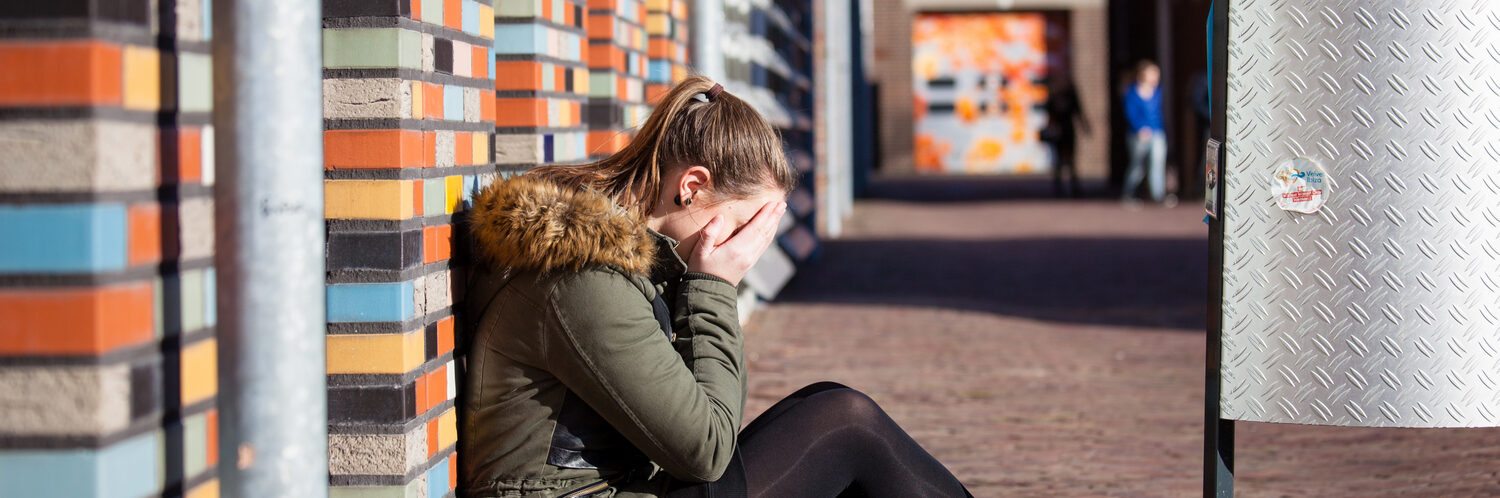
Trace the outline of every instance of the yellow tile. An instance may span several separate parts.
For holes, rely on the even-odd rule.
[[[472,142],[472,155],[475,163],[488,163],[489,155],[489,133],[485,132],[474,132]]]
[[[488,5],[480,4],[479,8],[480,24],[480,36],[489,39],[494,39],[494,14],[493,7]]]
[[[671,1],[669,0],[647,0],[646,4],[648,11],[666,11],[670,9]]]
[[[423,89],[424,85],[418,81],[408,81],[406,84],[410,85],[412,97],[412,119],[422,119],[423,115],[424,107]]]
[[[184,348],[181,353],[181,376],[180,389],[182,405],[187,406],[208,399],[217,393],[217,366],[216,339],[209,339]]]
[[[123,105],[126,109],[154,111],[160,109],[160,56],[157,50],[150,47],[126,45],[123,53],[124,88]]]
[[[420,365],[425,357],[424,334],[421,329],[403,334],[369,334],[331,335],[327,337],[327,374],[400,374],[408,372]]]
[[[438,418],[439,435],[438,448],[441,450],[449,447],[456,442],[456,412],[452,407]]]
[[[217,498],[220,496],[219,491],[219,480],[213,479],[190,490],[185,494],[185,498]]]
[[[648,33],[657,34],[666,34],[669,30],[668,24],[670,19],[666,14],[657,13],[648,15],[645,27]]]
[[[410,180],[325,180],[325,219],[370,219],[399,220],[411,218],[414,212],[413,187]]]
[[[590,91],[590,77],[587,69],[576,69],[574,76],[574,92],[580,94],[588,94]]]
[[[454,212],[462,196],[463,186],[463,180],[461,176],[448,176],[445,182],[446,184],[445,213],[450,214]]]

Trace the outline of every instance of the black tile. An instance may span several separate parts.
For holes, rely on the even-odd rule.
[[[576,4],[573,6],[574,12],[574,27],[579,28],[583,28],[584,18],[585,20],[583,6],[580,4]]]
[[[163,383],[160,363],[153,361],[148,363],[133,365],[130,371],[130,419],[135,420],[153,413],[162,406],[161,390]]]
[[[148,24],[151,13],[149,0],[6,0],[0,2],[0,19],[36,19],[81,18],[125,22],[143,25]]]
[[[421,231],[413,230],[405,232],[332,232],[328,234],[327,245],[327,270],[372,269],[399,270],[412,267],[419,263],[421,247]]]
[[[409,2],[401,0],[323,0],[323,17],[329,18],[352,17],[387,17],[404,15],[409,13]]]
[[[429,324],[424,328],[425,342],[425,359],[430,360],[437,357],[437,344],[438,340],[437,324]]]
[[[434,56],[435,70],[442,73],[452,74],[453,70],[453,50],[452,41],[446,39],[438,38],[434,40]]]
[[[585,107],[585,121],[590,128],[597,129],[608,129],[621,126],[623,122],[623,111],[617,102],[607,99],[592,99]]]
[[[575,83],[574,78],[575,71],[570,68],[564,71],[565,86],[564,89],[567,92],[573,92]]]
[[[335,423],[403,423],[415,416],[415,388],[412,383],[399,386],[355,386],[333,387],[328,389],[327,406],[329,421]]]

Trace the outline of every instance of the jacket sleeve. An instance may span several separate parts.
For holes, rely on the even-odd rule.
[[[1122,109],[1126,119],[1130,132],[1134,133],[1145,127],[1146,116],[1145,101],[1136,92],[1134,85],[1129,85],[1123,96]]]
[[[620,274],[605,270],[590,270],[560,278],[548,294],[549,323],[556,330],[548,336],[547,355],[553,374],[669,474],[683,480],[707,482],[720,478],[731,459],[743,410],[745,382],[742,339],[735,314],[734,288],[724,281],[685,279],[678,298],[680,308],[700,310],[688,322],[692,330],[692,357],[688,365],[668,341],[641,290]]]

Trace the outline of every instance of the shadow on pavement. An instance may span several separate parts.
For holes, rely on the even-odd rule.
[[[1206,317],[1207,241],[1203,239],[1051,238],[1011,240],[824,240],[819,260],[802,268],[776,300],[780,302],[806,302],[927,306],[995,313],[1038,320],[1071,323],[1180,329],[1191,331],[1204,331]]]
[[[1051,199],[1066,200],[1057,194],[1051,175],[1012,176],[937,176],[879,177],[871,179],[860,198],[933,203],[954,202],[1035,200]],[[1101,198],[1112,197],[1116,194],[1109,190],[1104,180],[1088,180],[1080,181],[1080,194],[1076,198]],[[1063,192],[1071,194],[1071,188],[1065,185]]]

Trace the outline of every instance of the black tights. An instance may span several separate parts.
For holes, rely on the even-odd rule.
[[[808,386],[784,398],[750,423],[738,436],[738,445],[750,497],[834,497],[838,496],[949,497],[971,496],[960,482],[941,464],[900,428],[876,403],[863,393],[836,383],[824,382]]]

